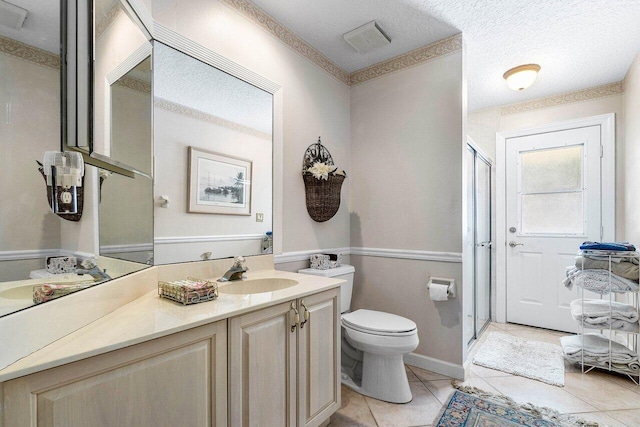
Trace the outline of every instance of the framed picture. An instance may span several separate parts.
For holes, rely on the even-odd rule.
[[[252,161],[228,156],[223,154],[204,151],[193,147],[189,147],[189,165],[188,212],[195,213],[225,214],[238,215],[251,215],[251,191]]]

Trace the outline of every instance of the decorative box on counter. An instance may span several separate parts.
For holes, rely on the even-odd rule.
[[[314,269],[325,270],[340,267],[342,264],[342,254],[315,254],[311,255],[310,260],[310,267]]]
[[[53,257],[46,257],[46,269],[49,273],[56,274],[61,274],[76,273],[77,265],[77,258],[74,256],[57,256]]]
[[[203,280],[192,278],[188,278],[185,280],[166,282],[158,281],[158,292],[160,297],[165,298],[187,305],[214,300],[218,297],[218,284],[214,281]]]

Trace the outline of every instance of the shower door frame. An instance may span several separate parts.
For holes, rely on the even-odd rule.
[[[465,343],[468,349],[472,345],[487,327],[492,319],[492,282],[493,258],[491,249],[493,244],[492,237],[492,218],[493,212],[491,200],[493,195],[492,182],[493,163],[490,158],[483,153],[471,138],[467,138],[466,150],[470,150],[474,157],[474,161],[473,165],[466,165],[473,168],[473,195],[472,206],[466,207],[473,210],[473,229],[472,242],[473,252],[472,256],[473,262],[473,305],[473,333],[469,340]],[[477,162],[481,161],[488,167],[488,197],[489,203],[487,207],[488,215],[488,232],[489,240],[478,243],[478,171]],[[485,246],[489,246],[488,269],[488,289],[489,287],[487,318],[483,325],[479,327],[478,322],[478,280],[479,282],[477,255],[479,245]]]

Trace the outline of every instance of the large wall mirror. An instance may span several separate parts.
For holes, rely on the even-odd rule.
[[[156,42],[154,48],[154,129],[155,173],[154,194],[157,201],[168,198],[168,204],[156,203],[154,218],[154,254],[156,264],[226,257],[237,255],[255,255],[263,253],[263,238],[272,230],[273,204],[273,95],[246,82],[163,44]],[[264,252],[270,252],[271,248],[265,247]]]
[[[154,159],[153,190],[145,178],[137,175],[133,179],[103,172],[100,206],[100,250],[102,255],[133,261],[160,264],[230,257],[237,255],[255,255],[273,252],[272,242],[269,238],[273,225],[273,95],[171,47],[156,41],[153,49],[152,64]],[[128,117],[144,108],[139,105],[123,116]],[[122,133],[132,125],[123,122],[118,124]],[[114,96],[119,96],[117,90],[111,89],[111,105],[115,104]],[[127,97],[137,97],[133,88]],[[130,108],[134,104],[133,99],[127,102]]]

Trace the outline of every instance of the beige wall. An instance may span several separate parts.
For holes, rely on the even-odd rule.
[[[623,202],[622,220],[624,233],[620,235],[622,239],[639,244],[640,240],[640,184],[640,130],[640,52],[633,62],[625,78],[624,115],[624,143],[619,158],[624,165],[622,177],[624,184],[625,196]]]
[[[463,107],[462,50],[403,71],[366,82],[352,88],[351,97],[351,176],[351,247],[402,249],[462,253],[462,211]],[[415,353],[457,364],[462,364],[461,297],[441,303],[435,303],[427,298],[426,284],[430,275],[456,278],[458,289],[462,288],[462,264],[350,255],[356,271],[352,309],[365,308],[383,310],[411,318],[417,323],[421,343]]]
[[[350,173],[349,149],[349,87],[339,81],[245,18],[236,11],[217,1],[191,0],[187,1],[167,0],[153,0],[153,18],[163,25],[270,80],[283,86],[284,151],[283,174],[283,213],[284,235],[274,237],[283,239],[283,252],[320,248],[343,247],[349,246],[349,217],[348,204],[350,175],[342,189],[342,205],[335,217],[324,223],[315,223],[306,212],[303,180],[301,175],[302,159],[306,148],[321,136],[324,144],[330,151],[336,164]]]
[[[0,178],[2,182],[0,191],[0,252],[49,249],[59,249],[61,245],[60,219],[50,211],[46,194],[46,187],[35,160],[42,162],[46,151],[56,151],[60,149],[59,114],[60,97],[59,92],[60,69],[48,67],[0,53],[0,98],[3,107],[0,116]],[[43,268],[45,259],[23,261],[5,261],[0,264],[0,281],[22,279],[27,278],[32,267]]]

